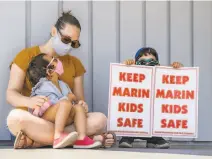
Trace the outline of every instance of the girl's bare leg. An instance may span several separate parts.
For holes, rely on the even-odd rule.
[[[86,110],[82,107],[84,106],[79,105],[75,105],[73,108],[73,110],[75,113],[74,119],[74,123],[76,130],[77,131],[79,135],[78,136],[78,140],[83,140],[87,134],[86,132],[87,128],[86,123],[87,125],[87,119],[85,111]]]
[[[55,118],[52,119],[53,116],[51,116],[50,121],[54,122],[55,124],[55,130],[54,139],[55,139],[59,138],[62,132],[64,132],[64,129],[68,118],[72,107],[71,103],[67,100],[62,100],[60,101],[59,101],[56,105],[49,108],[46,112],[43,117],[44,119],[48,120],[48,115],[51,108],[56,106],[57,109],[56,112]]]

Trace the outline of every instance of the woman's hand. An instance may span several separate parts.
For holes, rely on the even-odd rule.
[[[86,102],[82,100],[81,100],[77,103],[83,106],[85,110],[86,114],[88,111],[88,106]]]
[[[32,109],[37,109],[41,107],[42,105],[43,107],[43,105],[47,100],[48,102],[48,98],[44,96],[33,96],[35,97],[31,97],[29,98],[26,106]]]
[[[131,65],[135,64],[135,60],[131,59],[127,59],[129,60],[126,60],[122,63],[126,65]]]
[[[177,69],[183,67],[183,64],[182,64],[178,62],[174,62],[170,65],[174,68]]]

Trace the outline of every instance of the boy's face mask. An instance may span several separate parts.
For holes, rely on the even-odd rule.
[[[149,59],[143,59],[136,61],[136,65],[140,65],[153,66],[159,65],[159,62],[158,61],[151,58]]]

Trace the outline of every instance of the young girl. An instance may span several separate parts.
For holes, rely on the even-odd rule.
[[[31,61],[28,68],[27,73],[29,80],[33,86],[31,96],[44,96],[48,98],[48,99],[41,107],[37,107],[30,111],[36,116],[41,117],[51,122],[55,123],[55,128],[53,148],[63,148],[70,145],[74,143],[74,148],[93,148],[100,147],[101,143],[93,140],[86,136],[86,113],[84,107],[78,103],[82,103],[82,101],[76,101],[76,97],[71,91],[67,84],[58,79],[64,73],[62,62],[58,59],[50,57],[45,54],[40,54],[35,57]],[[77,132],[73,132],[68,134],[64,131],[65,126],[70,124],[74,122]],[[52,113],[55,114],[53,118],[50,117]]]

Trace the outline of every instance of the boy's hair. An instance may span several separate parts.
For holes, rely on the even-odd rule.
[[[45,54],[42,53],[38,55],[34,57],[30,63],[29,64],[27,71],[27,76],[29,79],[30,83],[34,86],[38,83],[41,78],[47,77],[46,69],[49,63],[48,61],[43,58],[46,54]]]
[[[154,48],[148,47],[144,47],[140,49],[139,49],[135,55],[135,61],[138,61],[140,57],[149,55],[153,55],[156,59],[158,62],[159,60],[158,53],[157,52]]]

